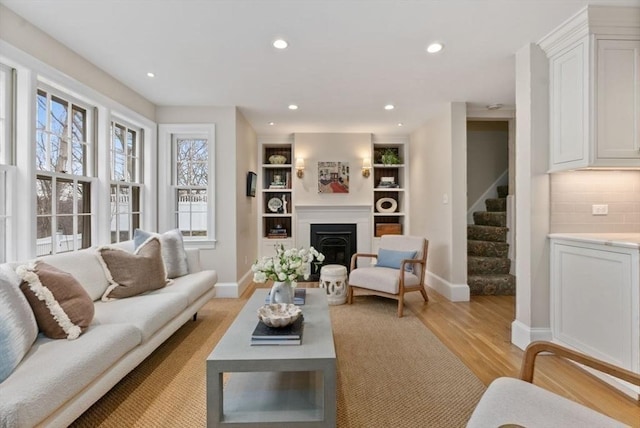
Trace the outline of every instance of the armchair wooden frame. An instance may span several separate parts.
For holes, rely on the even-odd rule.
[[[536,356],[542,352],[547,352],[589,367],[622,380],[626,381],[635,385],[640,386],[640,374],[628,370],[605,362],[590,356],[551,342],[545,341],[537,341],[529,344],[526,349],[524,355],[519,378],[524,381],[531,383],[533,382]]]
[[[399,289],[398,294],[393,294],[357,286],[349,284],[348,289],[348,304],[353,304],[354,291],[358,291],[358,295],[376,295],[394,299],[398,301],[398,317],[403,317],[404,301],[404,294],[408,292],[420,291],[426,303],[429,299],[424,284],[428,247],[428,240],[425,239],[423,244],[422,255],[421,259],[406,259],[402,261],[399,271]],[[408,264],[414,264],[414,271],[419,278],[418,285],[405,286],[405,266]],[[354,253],[351,259],[350,272],[353,272],[357,267],[358,258],[364,258],[377,259],[377,254],[365,253]],[[420,266],[419,270],[416,265]]]

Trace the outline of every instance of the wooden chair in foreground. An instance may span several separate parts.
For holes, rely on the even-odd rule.
[[[538,341],[530,344],[525,351],[519,379],[502,377],[493,381],[483,395],[468,423],[467,428],[475,428],[507,426],[542,427],[624,427],[624,424],[582,405],[532,384],[536,356],[541,352],[548,352],[600,371],[640,387],[640,374],[615,366],[578,352],[550,342]]]
[[[428,241],[422,237],[397,235],[383,235],[381,239],[378,254],[357,253],[352,256],[350,273],[348,283],[348,303],[352,305],[354,295],[376,295],[396,299],[398,303],[398,317],[403,317],[404,294],[408,292],[419,291],[427,302],[428,298],[424,284],[428,247]],[[376,259],[376,265],[358,266],[358,258]]]

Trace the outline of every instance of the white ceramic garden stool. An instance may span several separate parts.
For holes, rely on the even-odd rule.
[[[325,289],[328,295],[328,301],[329,305],[338,305],[346,303],[347,297],[347,270],[344,265],[330,264],[321,267],[320,276],[320,287]]]

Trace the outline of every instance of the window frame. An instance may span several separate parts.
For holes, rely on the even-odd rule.
[[[15,243],[16,235],[15,218],[13,217],[15,192],[15,175],[16,171],[15,160],[15,151],[16,83],[16,69],[0,62],[0,264],[15,257]]]
[[[109,197],[110,213],[109,230],[111,243],[122,242],[122,231],[121,226],[122,216],[127,216],[128,226],[128,239],[133,239],[133,235],[136,228],[141,228],[144,208],[144,197],[143,193],[144,183],[144,172],[145,152],[144,148],[145,134],[143,127],[136,126],[127,121],[113,116],[110,121],[109,144]],[[134,153],[130,155],[124,151],[125,166],[130,158],[134,164],[132,180],[126,180],[127,174],[124,179],[116,179],[115,174],[115,158],[116,152],[114,148],[115,128],[120,128],[124,130],[124,135],[128,135],[130,130],[135,133]],[[127,208],[125,212],[119,210],[120,204],[119,197],[124,189],[128,189],[129,197],[127,201]],[[114,190],[115,188],[116,210],[113,209]],[[132,199],[133,194],[137,194],[137,200]],[[123,141],[126,146],[128,138]]]
[[[158,166],[161,170],[172,171],[172,174],[158,174],[158,189],[166,189],[158,191],[158,218],[160,231],[172,230],[178,227],[176,212],[177,208],[177,191],[178,187],[175,183],[175,153],[174,137],[195,138],[207,138],[208,162],[207,205],[207,226],[206,237],[182,236],[187,247],[210,248],[216,248],[216,242],[215,217],[216,209],[215,190],[216,186],[215,179],[215,124],[158,124],[158,131]]]
[[[84,201],[83,207],[89,211],[78,211],[76,192],[74,192],[72,210],[71,214],[58,214],[58,199],[52,195],[50,213],[42,214],[38,212],[38,203],[36,202],[34,217],[36,230],[34,245],[35,256],[40,256],[62,252],[75,251],[92,246],[96,240],[95,229],[95,224],[97,217],[95,200],[98,196],[95,187],[95,180],[97,141],[97,128],[98,120],[96,107],[86,102],[79,100],[70,93],[53,87],[43,82],[39,81],[36,87],[33,100],[35,104],[33,144],[34,144],[33,175],[34,185],[36,189],[35,197],[38,201],[38,180],[50,180],[52,188],[58,189],[58,183],[71,183],[74,189],[87,186],[89,193],[89,200]],[[47,125],[43,132],[56,136],[50,128],[50,122],[51,108],[48,102],[54,98],[67,102],[67,108],[71,115],[66,119],[72,124],[72,117],[77,107],[85,111],[85,120],[83,124],[84,141],[79,142],[86,147],[82,157],[83,163],[83,175],[73,173],[73,136],[69,134],[68,141],[69,145],[68,152],[67,167],[72,171],[53,171],[48,164],[46,169],[38,169],[38,105],[41,92],[46,93],[47,105],[45,112]],[[88,240],[84,234],[80,245],[77,239],[72,239],[72,248],[66,247],[68,251],[58,251],[58,246],[54,244],[54,239],[58,234],[58,217],[72,217],[72,236],[82,233],[79,228],[80,219],[89,219],[88,227],[83,225],[83,233],[89,232]],[[38,232],[39,219],[51,217],[50,223],[51,249],[50,253],[38,253]],[[51,145],[45,144],[46,162],[48,162]]]

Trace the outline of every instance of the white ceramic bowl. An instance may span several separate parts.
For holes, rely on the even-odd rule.
[[[266,304],[259,308],[257,312],[259,320],[270,327],[283,327],[293,323],[299,318],[302,313],[301,309],[297,306],[293,304],[279,303],[274,304]]]

